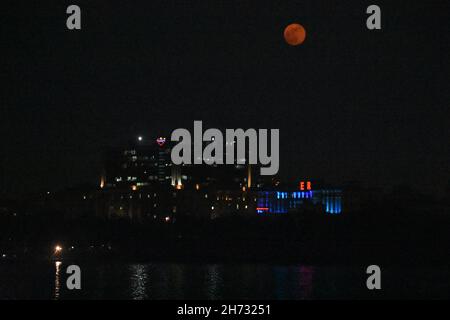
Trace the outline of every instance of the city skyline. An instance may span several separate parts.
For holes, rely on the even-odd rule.
[[[129,137],[161,135],[178,127],[188,127],[195,120],[202,120],[208,128],[280,128],[280,176],[314,176],[335,182],[360,181],[377,186],[405,184],[432,192],[444,190],[449,183],[448,164],[449,155],[447,125],[449,92],[447,83],[449,35],[442,26],[446,24],[444,4],[398,4],[382,1],[384,24],[383,30],[366,30],[366,4],[312,2],[254,7],[248,4],[227,3],[217,7],[203,4],[123,4],[108,5],[102,1],[94,3],[82,1],[84,29],[71,32],[65,28],[65,5],[31,4],[18,3],[10,7],[2,33],[5,44],[3,63],[6,81],[1,122],[3,140],[2,153],[3,188],[12,193],[57,189],[97,180],[101,162],[101,149],[110,145],[122,145]],[[303,45],[293,47],[286,43],[283,34],[286,25],[297,22],[304,26],[308,35]],[[418,14],[427,28],[423,28],[414,19]]]

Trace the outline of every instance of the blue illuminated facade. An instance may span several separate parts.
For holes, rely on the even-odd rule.
[[[311,204],[316,206],[321,205],[325,213],[334,215],[342,213],[342,191],[338,189],[325,189],[321,190],[297,191],[258,191],[257,196],[257,214],[281,214],[300,209],[306,205]]]

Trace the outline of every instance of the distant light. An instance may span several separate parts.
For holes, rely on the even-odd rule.
[[[136,191],[137,190],[137,186],[135,185],[133,185],[132,188],[133,191]]]
[[[142,135],[141,137],[140,135],[138,138],[138,141],[142,141],[143,139]]]
[[[57,245],[56,247],[55,245],[55,254],[62,252],[63,248],[61,246]]]
[[[166,216],[165,219],[166,222],[169,222],[170,221],[170,217],[168,216]]]

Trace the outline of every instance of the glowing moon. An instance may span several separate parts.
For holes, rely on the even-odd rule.
[[[305,41],[306,35],[306,31],[305,29],[302,25],[295,23],[291,24],[290,24],[285,28],[284,32],[284,36],[285,40],[289,45],[296,46],[301,44]]]

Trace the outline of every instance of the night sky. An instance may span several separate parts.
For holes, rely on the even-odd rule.
[[[428,190],[442,190],[449,182],[450,128],[450,5],[448,1],[283,1],[188,1],[76,1],[13,1],[9,4],[2,2],[0,38],[2,91],[0,101],[2,187],[9,193],[54,190],[87,182],[97,183],[100,173],[102,150],[109,145],[120,145],[140,134],[147,138],[165,135],[179,127],[192,129],[194,120],[202,120],[205,127],[232,128],[280,128],[280,176],[322,178],[334,184],[357,180],[376,186],[388,186],[404,183]],[[283,40],[283,28],[291,22],[299,22],[306,28],[307,38],[303,46],[291,47]],[[366,27],[366,7],[377,3],[382,9],[382,31],[369,31]],[[66,30],[66,9],[69,4],[78,4],[82,11],[82,31]]]

